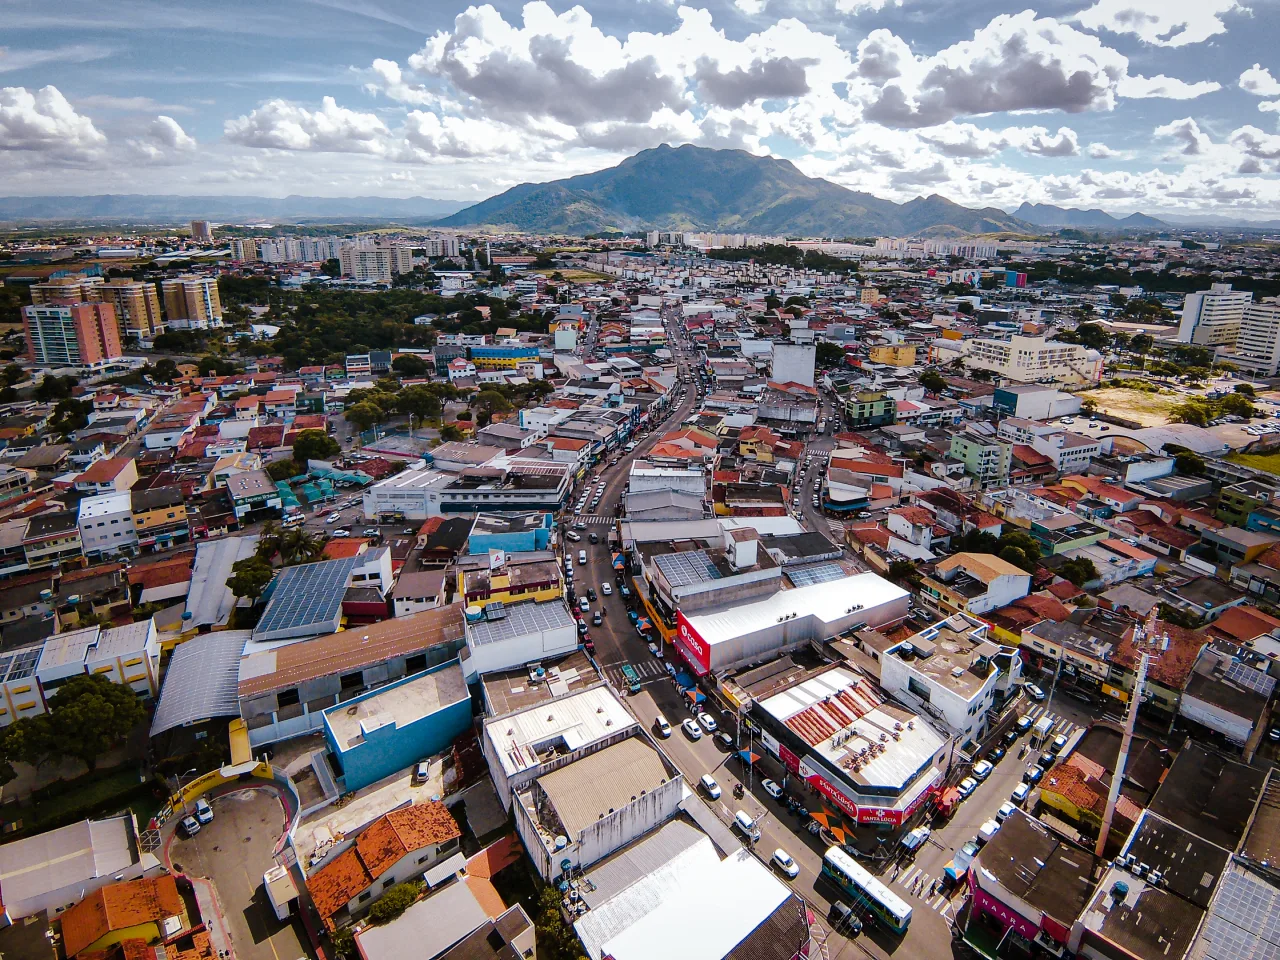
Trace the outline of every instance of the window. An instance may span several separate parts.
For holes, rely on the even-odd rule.
[[[420,672],[426,669],[427,665],[427,655],[424,653],[414,655],[406,658],[405,665],[406,673],[411,674]]]
[[[395,884],[395,877],[391,877],[386,879],[383,883],[383,888],[384,890],[388,889]]]
[[[363,903],[369,900],[372,895],[372,891],[365,891],[358,896],[357,900],[359,903]]]
[[[361,670],[341,676],[340,682],[341,689],[346,690],[355,688],[363,685],[363,673]]]
[[[930,702],[930,688],[923,682],[914,677],[908,676],[908,691],[925,702]]]
[[[278,707],[291,706],[299,703],[299,694],[297,688],[291,688],[279,692],[277,696]]]

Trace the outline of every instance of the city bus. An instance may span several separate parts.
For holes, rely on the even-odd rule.
[[[824,855],[822,873],[850,895],[856,904],[869,910],[881,924],[898,935],[905,934],[911,920],[912,908],[838,846],[832,846]]]

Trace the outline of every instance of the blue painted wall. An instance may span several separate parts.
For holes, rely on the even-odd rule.
[[[330,713],[345,710],[359,702],[372,699],[396,687],[441,670],[461,668],[456,660],[405,678],[397,682],[331,708],[324,713],[324,734],[330,752],[340,759],[344,772],[344,788],[348,791],[358,790],[432,755],[440,753],[472,725],[470,698],[465,698],[457,704],[449,705],[406,726],[388,725],[373,731],[357,746],[344,750],[339,747],[329,722]]]
[[[484,555],[490,550],[502,550],[508,553],[527,552],[547,549],[550,541],[550,534],[553,524],[553,516],[549,513],[544,516],[542,526],[536,529],[502,534],[491,534],[480,532],[473,532],[468,541],[468,555]]]

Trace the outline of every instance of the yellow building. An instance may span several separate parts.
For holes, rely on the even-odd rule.
[[[89,951],[100,950],[125,940],[136,939],[151,942],[162,939],[162,922],[171,917],[177,917],[181,930],[189,929],[185,905],[172,875],[166,874],[152,878],[144,878],[112,884],[99,889],[61,914],[60,924],[66,956],[73,957]]]
[[[216,279],[191,275],[186,275],[161,281],[161,292],[166,320],[168,328],[199,329],[222,325],[223,312]]]
[[[898,345],[883,345],[871,347],[869,353],[869,361],[900,367],[912,367],[916,362],[917,348],[913,345]]]
[[[877,288],[868,286],[863,288],[860,293],[860,303],[868,305],[874,305],[886,299]]]
[[[122,338],[131,337],[138,339],[147,339],[163,332],[165,328],[158,291],[154,284],[115,278],[100,287],[101,300],[114,304]]]
[[[100,302],[103,298],[100,292],[104,282],[102,277],[73,276],[54,279],[41,283],[33,284],[30,289],[33,306],[66,301],[75,302]]]
[[[476,606],[482,608],[495,601],[511,604],[531,600],[542,602],[559,599],[562,595],[559,563],[552,559],[515,561],[499,554],[485,554],[458,558],[456,577],[456,595],[462,598],[466,606]]]

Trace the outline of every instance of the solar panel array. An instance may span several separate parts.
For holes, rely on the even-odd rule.
[[[1208,960],[1280,960],[1280,891],[1238,869],[1228,870],[1224,876],[1204,933],[1208,946],[1205,955]]]
[[[1269,697],[1275,686],[1276,679],[1263,671],[1252,667],[1238,661],[1231,661],[1225,672],[1225,679],[1262,695]]]
[[[528,635],[540,631],[574,626],[574,622],[562,603],[554,602],[541,603],[526,602],[505,606],[505,616],[498,620],[487,619],[469,625],[472,641],[478,646]]]
[[[338,614],[351,570],[357,564],[355,558],[326,561],[286,568],[281,573],[266,609],[254,632],[259,635],[332,621]]]
[[[672,588],[690,585],[720,578],[721,574],[712,563],[706,552],[701,550],[661,555],[655,558],[656,564]]]
[[[838,580],[846,576],[845,572],[839,564],[829,561],[815,563],[786,568],[785,573],[795,587],[799,587]]]
[[[34,672],[41,655],[43,648],[33,648],[16,652],[9,669],[4,675],[4,681],[25,679],[31,676]]]

